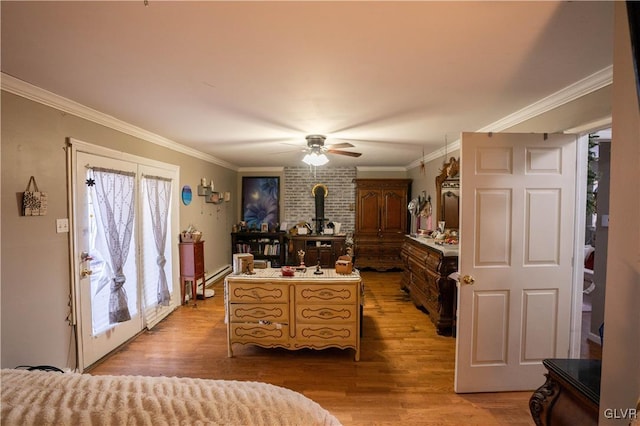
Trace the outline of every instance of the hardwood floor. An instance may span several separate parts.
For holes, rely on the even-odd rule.
[[[197,307],[182,306],[152,330],[143,333],[90,370],[92,374],[179,376],[219,379],[261,381],[295,390],[314,400],[332,413],[345,425],[533,425],[527,404],[532,392],[457,394],[453,392],[455,339],[438,335],[426,314],[417,309],[399,287],[400,272],[383,273],[364,271],[362,275],[366,288],[360,362],[353,361],[354,351],[337,349],[288,351],[281,349],[265,349],[252,346],[234,345],[234,358],[227,358],[222,281],[213,285],[216,295],[212,298],[197,301]],[[540,384],[545,382],[541,375]]]

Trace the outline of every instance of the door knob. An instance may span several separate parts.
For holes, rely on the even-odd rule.
[[[83,268],[81,271],[81,278],[84,278],[91,275],[92,274],[92,270],[87,269]]]
[[[474,284],[475,280],[472,276],[468,275],[464,275],[462,278],[462,280],[463,284],[472,285]]]

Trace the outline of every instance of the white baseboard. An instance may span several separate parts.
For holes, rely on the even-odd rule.
[[[601,345],[601,340],[599,335],[589,332],[587,339],[588,340],[599,345]]]

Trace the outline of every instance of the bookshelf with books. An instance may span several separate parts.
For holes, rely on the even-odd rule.
[[[231,233],[232,245],[232,253],[252,253],[255,259],[263,259],[271,262],[271,267],[280,267],[286,264],[287,242],[286,232],[236,232]]]

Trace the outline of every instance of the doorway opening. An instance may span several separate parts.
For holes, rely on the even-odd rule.
[[[589,134],[589,145],[587,185],[587,202],[585,226],[584,257],[584,283],[582,297],[582,331],[581,336],[580,359],[602,359],[602,344],[604,336],[604,302],[606,279],[606,266],[608,235],[609,190],[609,174],[611,135],[611,129],[606,129]]]

